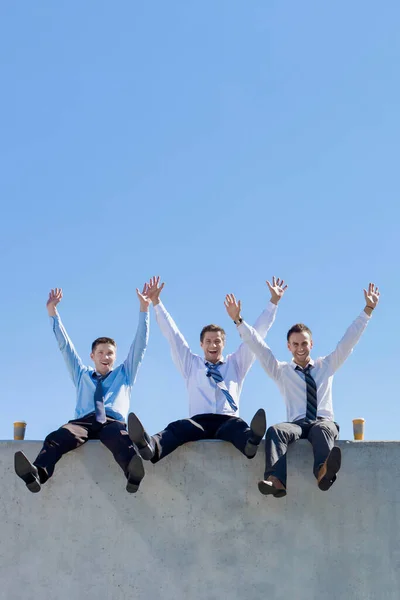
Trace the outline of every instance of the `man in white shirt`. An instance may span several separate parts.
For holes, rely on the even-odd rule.
[[[136,415],[131,413],[128,419],[128,430],[131,438],[138,448],[142,458],[156,463],[184,443],[206,439],[218,439],[231,442],[249,459],[254,457],[266,429],[265,411],[261,408],[257,411],[249,425],[239,417],[239,401],[244,379],[255,359],[253,352],[246,344],[241,344],[237,351],[224,358],[225,331],[215,324],[204,327],[200,335],[200,344],[205,357],[192,353],[185,339],[161,302],[159,296],[165,284],[160,284],[160,277],[153,277],[149,282],[146,294],[153,304],[157,321],[163,334],[170,344],[173,361],[185,380],[188,392],[190,418],[179,420],[169,424],[166,429],[153,436],[147,434]],[[265,337],[275,318],[277,306],[287,287],[283,281],[274,277],[272,283],[267,282],[271,295],[271,301],[258,319],[254,327],[261,338]]]
[[[286,455],[288,445],[299,439],[308,439],[313,446],[314,458],[314,474],[317,480],[319,489],[324,491],[329,489],[336,479],[341,463],[340,449],[333,446],[340,429],[334,420],[332,404],[332,385],[333,375],[351,353],[368,324],[369,319],[379,300],[379,289],[371,282],[364,294],[366,305],[362,312],[349,327],[333,352],[327,356],[314,360],[309,356],[313,345],[311,330],[303,324],[295,324],[287,333],[287,346],[293,357],[292,362],[282,362],[277,360],[268,346],[254,329],[241,318],[241,302],[237,302],[233,294],[226,296],[225,305],[229,315],[237,325],[241,337],[254,353],[269,376],[277,383],[286,405],[288,422],[279,424],[269,428],[265,438],[266,466],[264,478],[258,485],[261,494],[282,497],[286,495]]]

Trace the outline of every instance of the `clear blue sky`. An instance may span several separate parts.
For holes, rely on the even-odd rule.
[[[329,353],[364,305],[362,288],[372,280],[381,286],[381,302],[355,352],[337,374],[334,383],[334,405],[342,439],[352,438],[351,419],[363,415],[368,439],[399,439],[400,406],[398,390],[399,200],[400,79],[400,3],[390,0],[379,6],[371,0],[324,2],[313,0],[154,2],[51,2],[2,2],[0,16],[1,238],[1,403],[0,440],[12,437],[12,421],[23,418],[28,422],[27,439],[40,439],[74,415],[74,391],[48,322],[45,304],[50,287],[63,286],[62,319],[83,360],[88,360],[92,339],[105,334],[118,340],[120,361],[124,359],[137,326],[138,304],[134,289],[158,272],[167,283],[162,298],[195,352],[201,326],[214,321],[227,329],[227,352],[234,351],[240,340],[222,305],[227,291],[242,298],[244,319],[253,323],[270,297],[264,281],[275,273],[290,283],[268,340],[279,359],[289,359],[284,336],[293,322],[304,321],[314,332],[314,356]],[[152,315],[149,347],[133,392],[131,406],[152,433],[188,413],[185,387]],[[260,405],[266,408],[269,424],[286,419],[279,391],[257,363],[248,375],[241,398],[241,416],[248,420]]]

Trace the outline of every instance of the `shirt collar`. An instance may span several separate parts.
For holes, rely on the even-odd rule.
[[[221,360],[217,363],[210,363],[210,362],[205,360],[204,362],[206,366],[211,365],[219,366],[223,364],[225,364],[226,360],[225,362],[224,357],[221,357]]]
[[[288,363],[292,366],[293,370],[295,370],[297,366],[301,366],[296,363],[293,358],[291,362],[292,363]],[[310,360],[307,364],[306,367],[310,366],[311,368],[315,366],[314,361],[314,360],[310,358]],[[299,368],[303,369],[302,367]]]
[[[91,373],[91,378],[95,380],[96,380],[100,378],[104,378],[104,379],[108,377],[112,372],[113,371],[109,371],[109,374],[108,372],[106,376],[102,375],[95,370],[94,369]]]

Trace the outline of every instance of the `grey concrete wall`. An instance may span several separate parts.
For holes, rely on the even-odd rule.
[[[327,492],[319,491],[311,474],[312,454],[310,445],[304,441],[291,448],[289,455],[288,497],[282,499],[266,498],[259,494],[256,483],[264,470],[262,453],[249,462],[232,447],[222,442],[193,443],[182,448],[156,466],[146,463],[147,474],[137,495],[126,494],[123,474],[109,452],[97,442],[93,442],[61,459],[53,479],[44,486],[40,494],[31,494],[13,473],[13,452],[21,448],[33,460],[41,445],[36,442],[0,442],[1,506],[0,555],[0,600],[36,600],[43,598],[54,600],[152,600],[161,597],[165,600],[259,600],[263,599],[284,600],[342,599],[347,600],[399,600],[400,596],[400,484],[400,443],[390,442],[355,443],[339,441],[343,454],[343,466],[336,484]]]

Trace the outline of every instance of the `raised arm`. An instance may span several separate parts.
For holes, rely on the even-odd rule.
[[[124,364],[130,384],[133,385],[136,379],[138,371],[144,356],[147,347],[149,335],[149,312],[150,300],[147,294],[148,285],[145,284],[141,293],[138,288],[136,291],[140,304],[139,321],[135,337],[132,343],[127,357]]]
[[[345,361],[352,352],[366,328],[373,311],[378,304],[380,295],[379,289],[373,283],[369,283],[368,289],[363,289],[366,304],[362,312],[353,322],[349,327],[333,352],[324,358],[324,363],[328,365],[329,371],[333,374]]]
[[[184,378],[187,378],[190,372],[194,357],[185,339],[179,330],[176,324],[165,308],[160,299],[160,295],[165,283],[160,283],[160,276],[151,278],[148,285],[147,294],[153,304],[157,322],[163,335],[164,335],[170,344],[173,361]]]
[[[271,284],[268,280],[267,283],[271,296],[269,304],[257,320],[253,327],[262,339],[266,336],[276,317],[277,305],[282,298],[288,286],[284,285],[284,281],[274,276]],[[240,377],[244,378],[248,371],[251,367],[255,359],[255,355],[249,344],[243,343],[232,356],[236,360]],[[237,305],[234,294],[226,295],[225,306],[229,314],[230,306],[234,315],[239,307],[239,314],[238,318],[240,318],[240,300]]]
[[[80,375],[85,368],[70,339],[62,323],[56,307],[57,307],[63,296],[62,288],[55,288],[50,291],[46,305],[48,313],[57,342],[66,364],[70,375],[75,385],[78,383]]]

